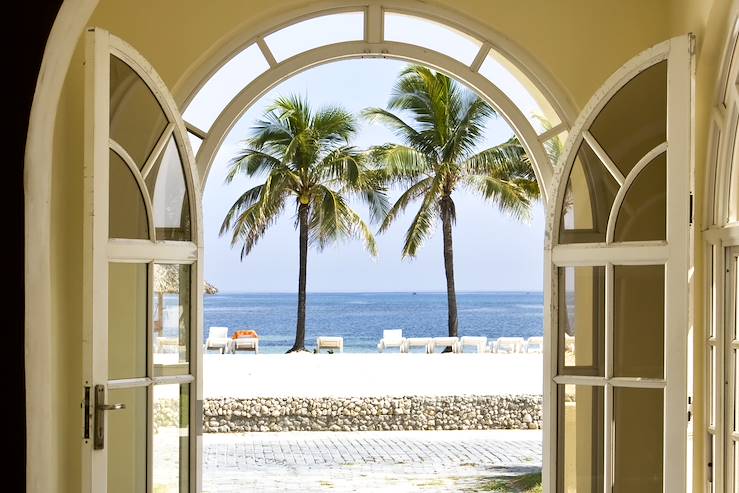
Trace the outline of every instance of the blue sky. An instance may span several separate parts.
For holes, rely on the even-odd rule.
[[[370,106],[385,107],[391,88],[404,63],[379,58],[336,62],[311,69],[295,76],[276,87],[248,110],[227,137],[212,167],[204,193],[203,202],[205,253],[205,278],[225,292],[295,292],[297,287],[298,239],[292,218],[294,211],[290,208],[269,231],[248,257],[241,261],[238,248],[231,249],[228,238],[217,235],[222,219],[235,199],[247,188],[259,183],[260,179],[239,178],[229,185],[224,184],[228,161],[236,152],[242,140],[249,135],[249,128],[278,95],[298,94],[306,96],[314,107],[337,103],[355,114]],[[495,206],[463,191],[459,191],[454,195],[458,217],[454,232],[455,276],[457,289],[461,291],[496,291],[505,290],[542,291],[544,214],[542,204],[536,204],[529,224],[523,224],[500,213]],[[411,206],[405,215],[386,233],[377,237],[380,252],[378,258],[370,258],[358,240],[339,243],[320,252],[311,248],[308,261],[308,292],[394,291],[445,291],[441,236],[438,230],[414,260],[402,259],[400,254],[405,231],[417,208]],[[354,145],[364,147],[398,140],[391,133],[380,126],[362,122]],[[496,145],[514,134],[502,118],[490,120],[485,146]],[[355,203],[358,211],[367,219],[366,208]],[[398,191],[393,190],[390,199],[397,197]]]

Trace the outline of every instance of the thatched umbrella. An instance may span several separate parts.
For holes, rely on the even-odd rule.
[[[161,334],[163,329],[163,320],[164,298],[164,294],[181,294],[186,293],[189,289],[189,283],[185,286],[180,287],[180,272],[178,264],[154,264],[154,291],[157,297],[157,316],[155,317],[154,330]],[[207,294],[216,294],[218,289],[206,281],[204,284],[204,292]]]

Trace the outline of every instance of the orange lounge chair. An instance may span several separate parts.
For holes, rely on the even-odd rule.
[[[259,338],[255,330],[239,330],[234,333],[232,337],[233,339],[233,352],[242,351],[253,351],[258,354]]]

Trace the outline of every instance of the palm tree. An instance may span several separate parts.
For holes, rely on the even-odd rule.
[[[369,205],[370,214],[375,221],[386,213],[389,205],[377,172],[367,166],[365,155],[349,144],[356,131],[356,121],[351,114],[336,106],[323,108],[313,112],[306,100],[296,96],[277,98],[256,123],[242,150],[231,160],[226,182],[230,183],[239,173],[251,177],[267,174],[265,182],[244,192],[234,203],[224,218],[220,231],[221,236],[231,229],[231,247],[241,244],[241,259],[248,255],[285,208],[291,205],[295,207],[295,226],[299,233],[299,268],[297,320],[295,341],[289,352],[305,350],[307,254],[309,245],[315,245],[319,250],[339,239],[362,238],[370,255],[377,255],[377,247],[371,229],[348,204],[349,197],[359,197]]]
[[[500,210],[520,219],[528,218],[532,203],[539,197],[539,190],[532,167],[523,148],[515,137],[498,146],[477,151],[487,120],[496,115],[492,107],[478,96],[442,74],[419,65],[410,65],[402,71],[393,89],[387,109],[371,108],[364,110],[363,117],[384,124],[405,144],[387,144],[373,148],[371,154],[373,161],[383,165],[387,185],[403,186],[404,191],[384,218],[379,231],[384,232],[413,201],[420,200],[420,206],[406,233],[402,257],[415,257],[423,242],[431,236],[436,223],[440,220],[442,226],[444,262],[447,286],[448,310],[448,334],[453,337],[459,335],[454,275],[452,230],[456,215],[453,193],[459,189],[466,189],[497,205]],[[411,121],[403,120],[407,114]]]

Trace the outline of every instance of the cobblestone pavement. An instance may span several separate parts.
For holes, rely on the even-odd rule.
[[[488,431],[308,432],[233,434],[205,434],[203,438],[203,492],[307,492],[311,491],[414,492],[479,491],[482,480],[493,477],[536,471],[541,468],[541,433],[537,431],[492,430]]]

